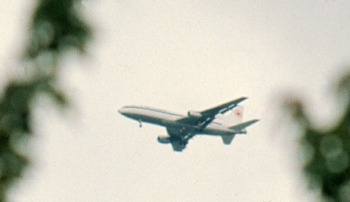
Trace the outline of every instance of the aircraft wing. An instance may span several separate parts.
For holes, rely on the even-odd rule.
[[[180,152],[186,147],[186,143],[185,143],[180,140],[174,140],[176,141],[172,141],[171,143],[174,151]]]
[[[216,115],[220,113],[224,114],[226,112],[237,106],[238,104],[239,103],[247,99],[246,97],[242,97],[242,98],[237,99],[217,106],[200,112],[197,112],[196,116],[191,117],[190,115],[179,119],[177,121],[181,123],[194,125],[198,125],[200,129],[204,128],[213,121]]]
[[[246,97],[242,97],[242,98],[237,99],[220,105],[206,110],[200,112],[202,115],[207,117],[214,116],[220,113],[222,113],[222,114],[228,111],[237,106],[237,104],[247,99]]]

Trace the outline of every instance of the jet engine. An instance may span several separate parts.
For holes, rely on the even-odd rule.
[[[171,137],[167,136],[159,136],[158,138],[158,142],[164,144],[172,143],[171,142]]]
[[[188,111],[188,117],[193,118],[201,118],[202,116],[203,115],[199,112],[193,111]]]

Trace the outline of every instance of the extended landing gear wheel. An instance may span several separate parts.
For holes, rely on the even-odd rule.
[[[142,127],[142,123],[140,119],[139,121],[139,127],[141,128]]]

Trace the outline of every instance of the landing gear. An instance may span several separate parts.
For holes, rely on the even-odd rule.
[[[190,138],[188,137],[190,136],[186,136],[182,138],[181,137],[181,141],[184,143],[187,143]]]
[[[189,133],[189,134],[181,138],[182,142],[185,142],[183,143],[187,144],[188,140],[192,138],[194,135],[193,133]]]
[[[142,122],[143,121],[139,120],[139,125],[140,129],[142,126]]]

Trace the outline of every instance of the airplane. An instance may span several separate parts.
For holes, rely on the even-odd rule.
[[[224,144],[229,145],[232,141],[236,134],[246,134],[245,128],[255,123],[260,120],[255,119],[234,125],[230,125],[233,121],[237,122],[241,122],[243,113],[243,107],[237,104],[247,99],[245,96],[203,111],[197,111],[189,110],[186,116],[162,110],[149,107],[135,106],[125,106],[118,110],[119,113],[127,117],[138,121],[140,125],[138,126],[142,127],[142,122],[144,122],[166,127],[168,136],[158,136],[158,143],[168,144],[171,143],[174,151],[180,152],[186,147],[188,140],[197,135],[208,135],[221,136]],[[225,113],[231,111],[229,116],[224,115]]]

